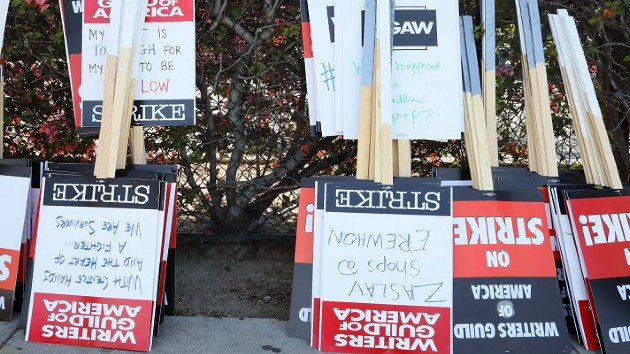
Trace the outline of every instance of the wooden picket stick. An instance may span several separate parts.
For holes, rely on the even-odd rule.
[[[131,146],[131,160],[133,164],[142,165],[146,165],[147,163],[144,140],[144,127],[140,126],[135,126],[131,128],[130,144]]]
[[[528,10],[530,22],[530,27],[532,31],[533,48],[535,67],[536,86],[535,87],[538,97],[538,103],[537,105],[540,109],[540,115],[538,120],[539,126],[541,144],[542,152],[544,156],[543,175],[548,176],[555,177],[559,176],[557,164],[557,159],[555,147],[555,139],[553,129],[550,104],[549,99],[549,90],[547,72],[546,70],[540,19],[540,14],[538,4],[538,0],[528,0]]]
[[[372,124],[373,98],[374,55],[376,16],[376,0],[367,0],[365,4],[364,27],[364,42],[363,51],[362,72],[360,94],[359,133],[357,152],[357,173],[356,175],[358,179],[370,179],[370,173],[371,157],[374,155],[370,152],[372,144]]]
[[[105,65],[103,108],[101,123],[99,135],[94,175],[100,178],[106,178],[110,176],[108,160],[110,160],[110,147],[112,143],[111,131],[113,130],[113,109],[114,91],[116,83],[116,77],[118,58],[118,53],[120,34],[120,29],[122,18],[122,1],[113,3],[110,9],[110,23],[108,27],[108,37],[106,46],[107,50]]]
[[[587,183],[600,185],[605,183],[601,168],[601,164],[598,153],[592,153],[591,147],[595,145],[590,124],[584,120],[586,108],[582,99],[577,78],[573,66],[574,64],[571,59],[570,49],[568,48],[569,36],[562,20],[557,18],[559,16],[549,15],[551,28],[555,39],[559,62],[568,99],[572,113],[571,113],[574,129],[580,151]]]
[[[387,185],[393,185],[393,175],[392,108],[391,92],[392,82],[392,23],[393,5],[391,0],[381,0],[377,2],[377,44],[379,47],[378,84],[377,88],[379,93],[377,98],[378,114],[380,122],[380,152],[377,152],[377,162],[380,158],[380,183]],[[379,170],[376,171],[378,176]]]
[[[576,70],[579,74],[578,77],[579,85],[583,94],[579,95],[580,99],[585,100],[586,112],[590,123],[594,128],[594,138],[597,142],[598,154],[602,162],[601,170],[606,178],[606,186],[616,189],[623,188],[606,129],[603,122],[603,116],[596,95],[593,83],[590,76],[584,52],[581,46],[578,32],[574,21],[566,15],[564,22],[571,39],[572,56]]]
[[[104,126],[105,114],[105,99],[104,103],[104,114],[99,137],[108,136],[109,138],[103,146],[99,141],[99,146],[95,169],[95,175],[100,178],[113,178],[117,167],[119,167],[120,151],[126,144],[129,132],[128,115],[130,111],[129,105],[132,101],[133,93],[132,88],[134,87],[132,73],[137,70],[135,64],[137,54],[134,47],[135,34],[139,27],[137,23],[139,18],[143,18],[146,13],[146,0],[123,0],[112,3],[111,14],[120,13],[120,18],[114,21],[114,15],[110,16],[110,30],[118,33],[116,42],[108,40],[108,52],[111,44],[112,48],[117,44],[117,56],[112,56],[116,63],[115,78],[111,79],[114,83],[113,90],[113,98],[111,104],[111,114],[109,118],[110,124]],[[106,82],[106,93],[108,92],[107,81]],[[106,67],[106,81],[108,78]]]
[[[594,87],[588,71],[588,68],[575,23],[565,10],[559,10],[557,15],[550,15],[549,17],[555,41],[567,93],[573,114],[574,125],[579,132],[578,137],[586,176],[591,178],[593,183],[617,189],[623,188],[603,121],[600,107],[596,97]]]
[[[463,97],[464,101],[464,135],[465,145],[469,167],[473,188],[478,189],[478,182],[480,178],[475,164],[477,151],[474,147],[474,143],[475,141],[473,136],[470,117],[474,112],[474,108],[472,104],[472,95],[471,78],[466,45],[466,36],[465,34],[463,18],[460,16],[460,36],[461,58],[462,65],[463,87],[464,93]]]
[[[127,111],[122,122],[120,130],[130,129],[131,133],[127,136],[121,135],[120,145],[121,149],[117,163],[117,168],[121,169],[125,167],[127,157],[128,143],[132,150],[132,163],[137,164],[146,164],[144,137],[142,126],[137,127],[135,126],[131,127],[131,119],[133,106],[135,97],[136,85],[136,79],[138,76],[140,58],[138,54],[138,48],[142,41],[144,30],[144,22],[146,14],[147,4],[147,0],[139,0],[137,6],[137,11],[135,19],[135,25],[132,37],[131,47],[134,54],[132,65],[132,79],[129,87],[126,105]]]
[[[482,93],[485,112],[490,162],[492,166],[499,166],[498,149],[497,124],[496,119],[496,39],[495,14],[495,0],[483,0],[481,3],[481,11],[483,26],[482,57],[482,68],[485,68],[482,78]]]
[[[485,112],[481,95],[481,86],[479,69],[477,63],[477,58],[472,21],[472,17],[468,16],[462,16],[460,20],[460,34],[462,38],[462,63],[465,80],[465,129],[466,147],[468,154],[472,180],[474,188],[480,190],[494,190],[491,170],[489,148],[487,141],[487,128],[485,124]]]
[[[408,139],[399,139],[395,140],[396,144],[396,155],[397,165],[394,171],[397,172],[397,177],[411,177],[412,166],[411,165],[411,141]]]
[[[372,121],[373,127],[372,131],[373,133],[373,161],[374,168],[373,177],[369,178],[377,182],[383,182],[382,172],[383,168],[382,149],[382,136],[381,132],[382,128],[381,119],[381,89],[380,91],[381,83],[381,69],[380,40],[377,38],[375,42],[374,59],[374,77],[373,86],[374,96],[373,103],[373,117]]]
[[[601,185],[604,181],[600,168],[599,154],[593,154],[591,147],[595,144],[592,138],[592,132],[588,122],[584,120],[586,107],[580,97],[579,87],[573,66],[574,64],[571,59],[571,50],[568,48],[569,36],[563,22],[555,16],[549,15],[550,23],[555,40],[558,53],[558,58],[572,114],[572,120],[582,158],[586,181],[589,183]]]

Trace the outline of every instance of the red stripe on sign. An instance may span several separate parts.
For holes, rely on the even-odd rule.
[[[153,315],[153,302],[149,300],[118,299],[41,293],[34,293],[33,298],[33,306],[30,313],[30,319],[27,331],[27,341],[81,346],[143,351],[150,351],[151,328]]]
[[[556,269],[550,243],[543,202],[480,201],[455,201],[453,207],[454,277],[556,277]]]
[[[109,23],[109,19],[111,8],[111,0],[88,1],[84,1],[84,23],[88,24],[99,23]]]
[[[320,317],[321,303],[320,298],[313,298],[312,307],[312,323],[311,346],[313,348],[319,348],[320,340]]]
[[[150,23],[159,22],[182,22],[193,21],[194,17],[194,6],[192,0],[150,0],[148,4],[146,20],[144,21]]]
[[[16,281],[20,282],[24,282],[26,278],[27,267],[28,253],[28,245],[29,241],[27,239],[27,241],[21,244],[20,255],[20,259],[18,269],[17,277]]]
[[[304,54],[304,58],[313,58],[312,44],[311,33],[311,29],[310,22],[302,22],[302,32],[303,42]]]
[[[584,344],[586,349],[590,351],[596,350],[600,350],[600,344],[598,340],[593,314],[591,311],[589,303],[587,300],[578,300],[577,302],[578,310],[580,314],[580,321],[579,325],[582,327],[584,335]]]
[[[82,57],[81,53],[77,54],[73,54],[69,56],[70,63],[69,64],[69,68],[71,72],[72,86],[73,108],[74,112],[75,124],[77,128],[82,126],[81,116],[82,118],[81,103],[81,99],[79,91],[79,87],[81,86],[81,67]]]
[[[313,230],[314,224],[315,200],[315,189],[313,188],[302,187],[300,191],[296,236],[295,255],[295,262],[311,264],[313,263],[313,239],[314,235]]]
[[[186,22],[194,20],[194,5],[192,0],[149,0],[145,22],[150,23],[175,22]],[[84,1],[84,21],[86,24],[105,23],[109,23],[112,0],[100,0],[98,1]]]
[[[451,309],[447,307],[406,306],[387,304],[350,303],[322,301],[322,317],[321,350],[327,352],[360,353],[428,352],[435,353],[451,353]]]

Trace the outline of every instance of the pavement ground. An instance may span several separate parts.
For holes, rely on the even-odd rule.
[[[152,353],[183,353],[188,354],[199,353],[212,354],[236,353],[240,354],[267,353],[303,354],[318,353],[315,349],[310,348],[307,340],[288,337],[287,330],[288,322],[271,319],[249,319],[198,317],[168,316],[161,327],[158,337],[153,338]],[[49,344],[26,342],[24,331],[17,329],[18,323],[17,319],[10,323],[0,323],[0,354],[15,353],[62,353],[66,354],[79,353],[133,353],[128,351],[95,348],[77,347]],[[574,342],[575,349],[572,354],[591,354],[600,352],[588,352]]]

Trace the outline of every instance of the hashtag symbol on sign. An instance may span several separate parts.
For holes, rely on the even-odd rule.
[[[327,68],[325,63],[322,63],[322,64],[324,71],[321,75],[325,77],[324,78],[323,82],[327,85],[327,90],[330,91],[331,89],[331,84],[332,86],[332,90],[335,91],[335,81],[334,70],[331,66],[329,62],[328,64],[327,62],[328,66]]]

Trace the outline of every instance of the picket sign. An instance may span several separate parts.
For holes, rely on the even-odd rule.
[[[0,220],[3,230],[0,239],[0,321],[11,322],[14,310],[13,306],[20,261],[20,251],[26,225],[27,215],[29,210],[30,198],[31,167],[1,164],[0,169]]]
[[[164,209],[160,202],[162,195],[160,181],[125,178],[109,179],[54,173],[44,175],[41,199],[36,223],[32,285],[28,308],[27,341],[147,351],[151,348],[157,290],[157,277],[163,237]]]
[[[599,350],[600,346],[595,325],[594,315],[589,300],[588,292],[585,282],[587,278],[583,264],[583,259],[579,257],[574,235],[566,207],[563,192],[568,189],[588,188],[588,186],[576,185],[569,185],[567,186],[550,186],[549,191],[551,208],[550,209],[561,255],[562,263],[569,292],[569,296],[575,317],[575,324],[582,343],[587,350]]]
[[[478,354],[497,353],[571,353],[572,349],[566,325],[546,220],[546,213],[540,189],[513,188],[509,191],[483,192],[464,187],[453,188],[453,225],[454,293],[454,353]],[[524,335],[512,333],[506,328],[515,324]]]
[[[432,185],[424,185],[416,179],[399,179],[394,186],[384,186],[370,181],[324,182],[317,183],[317,194],[324,197],[322,219],[315,218],[315,227],[322,234],[313,243],[321,249],[313,255],[313,280],[319,284],[320,305],[318,348],[323,351],[358,353],[403,352],[407,350],[431,350],[437,353],[451,353],[452,276],[453,268],[451,237],[448,237],[452,229],[450,189]],[[400,314],[400,318],[391,323],[391,328],[407,325],[428,334],[425,338],[412,331],[395,335],[383,327],[379,329],[378,320],[369,315],[383,312]],[[377,194],[384,198],[383,203],[373,208],[361,208],[362,193]],[[404,199],[403,208],[390,208],[389,196]],[[365,336],[365,341],[353,341],[355,335]],[[370,339],[383,343],[376,346],[370,343]],[[421,207],[425,201],[430,207]],[[415,198],[422,194],[421,201]]]
[[[321,124],[319,121],[317,105],[317,96],[315,80],[315,70],[313,58],[313,53],[311,37],[311,29],[309,13],[307,0],[300,0],[301,25],[304,53],[304,60],[306,83],[308,102],[309,121],[312,136],[321,136]]]
[[[584,279],[588,292],[590,305],[597,328],[602,351],[609,354],[619,354],[628,353],[630,345],[627,329],[630,322],[630,316],[626,310],[630,286],[629,251],[630,242],[628,224],[628,217],[630,194],[628,189],[618,190],[605,189],[600,190],[590,189],[563,191],[579,258],[583,268]]]

